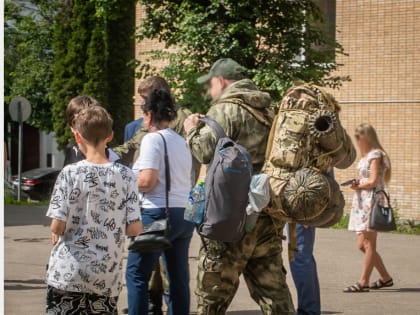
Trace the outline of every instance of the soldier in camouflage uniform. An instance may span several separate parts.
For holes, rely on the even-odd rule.
[[[294,314],[294,309],[289,289],[286,283],[285,272],[282,260],[282,223],[276,222],[266,214],[261,214],[254,229],[245,235],[239,243],[227,243],[205,239],[206,245],[201,247],[199,261],[196,293],[198,300],[197,315],[219,315],[225,313],[236,292],[239,282],[239,276],[243,274],[252,297],[259,305],[264,314],[269,315]],[[213,104],[207,114],[221,125],[227,135],[235,141],[248,149],[251,157],[254,173],[260,173],[264,160],[267,140],[272,122],[273,115],[270,108],[271,100],[269,94],[260,92],[251,80],[244,78],[245,69],[233,60],[227,58],[218,60],[211,68],[208,74],[198,79],[198,83],[210,83],[209,93],[213,100]],[[184,126],[187,133],[187,140],[194,157],[204,164],[208,164],[212,159],[216,145],[216,133],[209,127],[199,123],[200,114],[193,114],[185,121]]]
[[[169,295],[169,280],[168,280],[162,259],[159,259],[160,263],[156,267],[152,274],[149,284],[149,314],[158,315],[163,314],[162,309],[162,295]],[[140,145],[143,138],[148,132],[147,128],[142,125],[132,138],[121,145],[112,149],[120,156],[119,162],[123,163],[127,165],[134,163],[138,159],[140,152]],[[138,92],[144,104],[149,93],[156,89],[163,89],[171,93],[169,86],[164,78],[156,76],[146,78],[139,84]],[[184,131],[183,124],[185,120],[191,113],[188,109],[182,108],[177,109],[177,118],[173,121],[171,123],[169,127],[182,136],[184,136]],[[200,165],[197,161],[194,161],[195,172],[198,177]]]
[[[136,161],[139,156],[140,152],[140,144],[143,138],[149,131],[142,125],[140,129],[136,132],[132,139],[128,140],[123,144],[112,149],[117,153],[121,158],[120,162],[127,165]],[[191,113],[188,109],[184,108],[179,108],[177,111],[177,118],[173,121],[171,123],[169,127],[173,130],[180,135],[184,136],[184,131],[183,124],[186,119]]]

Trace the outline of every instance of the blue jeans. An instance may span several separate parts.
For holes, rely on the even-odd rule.
[[[319,315],[321,311],[320,298],[320,291],[316,263],[313,255],[313,251],[315,239],[315,227],[309,227],[305,228],[303,225],[297,224],[297,239],[298,251],[295,255],[295,259],[290,265],[292,276],[297,290],[298,304],[297,315]]]
[[[184,220],[184,208],[170,208],[169,222],[170,226],[169,237],[172,242],[172,247],[163,252],[163,257],[167,268],[168,276],[170,285],[169,289],[170,295],[168,299],[168,315],[188,315],[190,303],[189,276],[188,256],[189,246],[194,227],[193,224]],[[126,282],[128,293],[128,307],[130,315],[148,315],[148,284],[153,270],[158,262],[159,257],[162,253],[158,251],[154,252],[141,254],[136,252],[129,251],[127,264],[126,277]],[[157,208],[153,209],[142,209],[142,218],[143,224],[148,224],[154,221],[165,217],[165,209]]]

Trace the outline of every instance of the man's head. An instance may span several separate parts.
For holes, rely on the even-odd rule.
[[[75,133],[76,142],[81,146],[81,150],[86,145],[97,147],[100,145],[104,145],[112,140],[113,136],[112,126],[113,124],[113,120],[107,110],[100,106],[95,106],[91,107],[88,107],[82,110],[75,116],[73,126]]]
[[[67,105],[65,115],[66,113],[66,118],[67,122],[70,127],[73,127],[74,118],[79,112],[88,107],[100,105],[98,101],[92,97],[88,96],[86,96],[80,95],[82,96],[77,96],[70,100],[69,104]]]
[[[165,79],[159,76],[152,76],[147,78],[140,82],[138,89],[138,92],[140,96],[141,102],[141,107],[145,104],[148,97],[150,93],[156,90],[163,90],[167,92],[171,95],[171,90],[169,86],[169,85]]]
[[[242,66],[232,59],[228,58],[223,58],[216,61],[212,66],[207,74],[202,76],[198,78],[197,82],[200,84],[209,84],[208,93],[211,97],[214,100],[218,99],[224,89],[234,82],[245,78],[246,68]]]

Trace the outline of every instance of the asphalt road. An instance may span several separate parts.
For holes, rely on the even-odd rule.
[[[321,285],[322,314],[345,314],[370,315],[383,314],[420,315],[420,236],[390,234],[381,234],[378,242],[379,250],[394,279],[395,284],[393,288],[359,294],[345,294],[341,292],[342,288],[356,282],[361,270],[362,256],[356,248],[356,237],[354,233],[342,230],[318,229],[315,253]],[[46,265],[51,248],[48,221],[45,217],[46,207],[38,206],[5,206],[5,315],[44,314],[45,286],[44,281]],[[231,315],[256,315],[261,313],[250,297],[243,280],[228,312]],[[199,238],[195,237],[190,248],[190,257],[192,300],[191,311],[195,310],[196,305],[194,293]],[[126,290],[120,294],[120,308],[126,307]],[[295,290],[289,275],[288,280],[292,294],[295,300]],[[372,281],[378,277],[374,272]]]

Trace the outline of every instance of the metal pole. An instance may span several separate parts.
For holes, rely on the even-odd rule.
[[[20,203],[21,200],[21,183],[22,163],[22,148],[23,134],[23,130],[22,113],[21,102],[18,102],[17,107],[18,105],[18,113],[19,133],[19,137],[18,158],[18,189],[17,198]]]
[[[12,183],[11,168],[12,155],[11,142],[11,130],[12,130],[10,121],[7,125],[8,135],[8,140],[7,155],[8,159],[7,163],[7,167],[8,173],[7,171],[8,176],[7,180]]]

